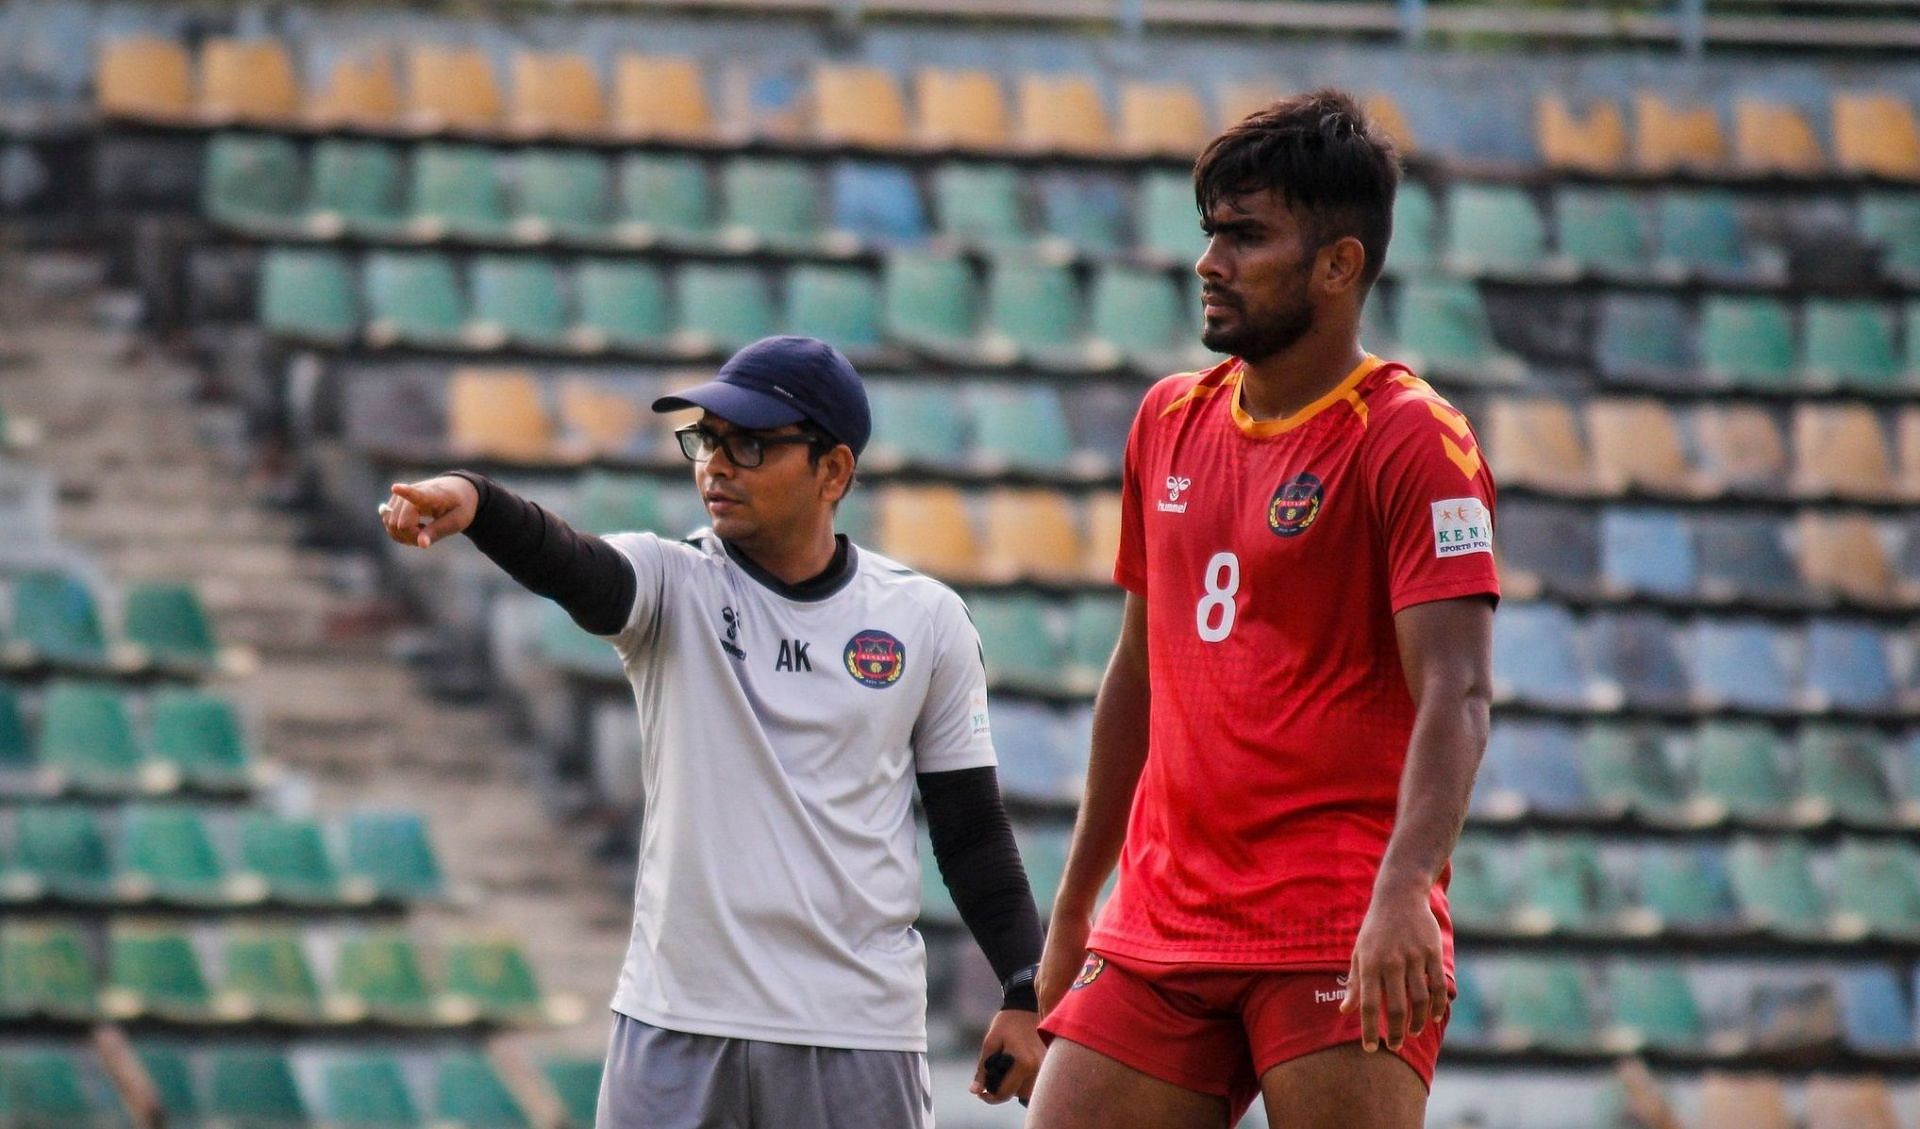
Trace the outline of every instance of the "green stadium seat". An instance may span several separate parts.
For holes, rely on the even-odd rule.
[[[1459,963],[1456,969],[1455,992],[1448,1015],[1446,1033],[1458,1045],[1479,1046],[1487,1043],[1489,1018],[1484,997],[1480,987],[1480,974],[1476,965],[1470,960]]]
[[[1701,305],[1700,352],[1706,373],[1740,387],[1768,389],[1788,389],[1794,384],[1798,370],[1791,319],[1784,304],[1771,298],[1723,296],[1709,296]]]
[[[1063,682],[1064,650],[1050,629],[1046,600],[1027,593],[979,594],[970,601],[970,610],[985,653],[989,677],[996,685],[1043,690],[1057,689]]]
[[[931,251],[900,251],[888,253],[883,279],[886,333],[890,338],[914,350],[944,360],[967,363],[979,357],[975,341],[979,304],[978,289],[967,261],[958,255]]]
[[[367,313],[366,335],[369,343],[380,348],[400,344],[428,347],[449,348],[461,347],[466,326],[465,301],[451,261],[439,254],[419,252],[373,252],[366,259],[364,279]]]
[[[1124,601],[1116,596],[1083,594],[1073,599],[1069,610],[1066,642],[1070,680],[1088,691],[1096,688],[1117,645],[1124,619]]]
[[[657,267],[652,264],[611,260],[586,260],[579,265],[574,274],[578,314],[577,323],[570,336],[576,346],[589,350],[604,348],[626,351],[656,352],[666,348],[674,328],[668,289]]]
[[[1512,912],[1513,890],[1501,873],[1497,860],[1500,848],[1483,836],[1469,834],[1459,838],[1451,858],[1451,876],[1447,891],[1448,904],[1454,922],[1464,929],[1479,932],[1504,933],[1514,930],[1518,924]],[[1539,926],[1542,922],[1536,919],[1528,924]]]
[[[350,342],[358,335],[359,321],[352,271],[345,257],[333,251],[275,246],[267,250],[262,266],[257,304],[260,324],[272,335],[339,346]]]
[[[1071,172],[1042,173],[1038,178],[1040,213],[1044,231],[1043,252],[1062,260],[1078,255],[1116,255],[1128,248],[1129,207],[1123,189],[1106,175]]]
[[[344,1129],[412,1129],[423,1124],[406,1082],[400,1062],[390,1054],[356,1053],[331,1060],[324,1066],[321,1104],[326,1124]]]
[[[1563,186],[1555,190],[1554,199],[1559,251],[1586,273],[1611,278],[1637,278],[1650,273],[1651,259],[1641,207],[1636,194],[1628,190]]]
[[[1039,473],[1060,473],[1068,470],[1074,454],[1072,435],[1059,394],[1051,386],[1028,384],[995,386],[982,384],[969,389],[968,401],[974,425],[971,461],[986,472],[1008,468]]]
[[[1693,933],[1725,932],[1735,925],[1738,913],[1717,847],[1676,846],[1652,847],[1641,851],[1636,887],[1638,905],[1654,915],[1664,930]]]
[[[619,656],[606,642],[585,632],[555,603],[541,601],[540,638],[541,653],[549,664],[562,671],[607,681],[625,678],[625,673]]]
[[[0,793],[12,792],[15,788],[9,784],[10,778],[26,776],[34,771],[35,763],[33,751],[17,691],[12,684],[0,682]]]
[[[116,1123],[87,1092],[73,1058],[67,1052],[24,1047],[0,1056],[0,1121],[10,1129],[90,1129]]]
[[[868,391],[872,421],[872,439],[864,457],[876,467],[895,467],[906,464],[930,467],[957,467],[965,460],[968,444],[966,412],[956,409],[952,389],[930,384],[894,380],[869,382]]]
[[[253,812],[246,815],[240,822],[240,860],[245,870],[263,877],[273,900],[294,905],[364,904],[375,899],[376,889],[364,876],[343,880],[332,863],[321,824],[314,820]]]
[[[413,154],[409,231],[415,238],[433,240],[450,237],[490,241],[507,241],[513,233],[496,157],[490,150],[479,146],[424,143]]]
[[[1527,932],[1618,933],[1614,919],[1617,899],[1608,888],[1600,864],[1597,846],[1590,837],[1574,835],[1537,835],[1528,840],[1522,854],[1520,920]]]
[[[597,1111],[597,1102],[603,1067],[601,1058],[550,1058],[544,1065],[545,1076],[561,1104],[569,1129],[592,1129]]]
[[[1784,747],[1779,735],[1762,723],[1709,721],[1701,725],[1695,745],[1694,766],[1698,792],[1734,818],[1750,823],[1783,824],[1792,818],[1793,797],[1782,769]]]
[[[1659,295],[1607,294],[1601,300],[1596,346],[1596,363],[1607,380],[1680,387],[1693,384],[1696,367],[1693,327],[1684,307],[1674,298]]]
[[[38,570],[17,575],[13,581],[13,616],[10,633],[13,646],[23,647],[30,663],[94,671],[106,669],[111,662],[96,598],[83,580],[66,572]]]
[[[1610,971],[1607,988],[1614,1025],[1607,1035],[1610,1049],[1632,1051],[1650,1047],[1671,1051],[1698,1050],[1704,1046],[1707,1031],[1685,971],[1676,965],[1617,962]]]
[[[1893,317],[1878,303],[1813,298],[1804,307],[1803,348],[1800,367],[1806,379],[1817,385],[1869,392],[1887,392],[1899,389],[1905,366],[1895,346]]]
[[[132,584],[127,591],[123,622],[123,633],[127,640],[144,648],[151,659],[164,666],[189,672],[204,672],[218,661],[219,649],[198,594],[191,584],[154,582]]]
[[[502,343],[533,350],[557,350],[568,346],[571,320],[558,269],[550,259],[527,255],[483,255],[476,258],[471,269],[472,297],[470,337],[473,342],[490,348]]]
[[[225,975],[223,1001],[229,1010],[237,1013],[244,1007],[248,1015],[291,1024],[314,1024],[323,1018],[321,996],[298,931],[236,928],[228,935],[225,948]]]
[[[1525,377],[1524,367],[1517,358],[1503,352],[1494,342],[1491,324],[1476,285],[1467,281],[1429,278],[1408,280],[1400,288],[1395,336],[1417,370],[1430,370],[1474,383],[1513,383]]]
[[[1499,1022],[1494,1035],[1499,1044],[1514,1050],[1586,1048],[1594,1042],[1593,1016],[1581,965],[1567,959],[1531,958],[1510,961],[1501,977],[1498,1006]]]
[[[1139,181],[1135,225],[1138,236],[1135,253],[1159,265],[1191,268],[1205,251],[1207,240],[1202,230],[1190,176],[1184,173],[1156,169],[1145,172]],[[1396,207],[1395,249],[1401,238]],[[1413,186],[1402,184],[1402,197]]]
[[[462,1129],[530,1129],[526,1115],[486,1058],[479,1054],[455,1053],[447,1055],[439,1064],[435,1110],[436,1124],[458,1126]]]
[[[119,689],[106,685],[56,681],[43,695],[37,758],[48,776],[66,787],[111,792],[170,792],[178,787],[181,773],[175,765],[147,759],[136,737],[126,704]]]
[[[776,332],[778,323],[766,277],[754,266],[683,265],[675,276],[679,327],[675,337],[679,348],[690,354],[730,353]]]
[[[987,358],[998,363],[1011,363],[1016,359],[1045,368],[1085,369],[1094,362],[1084,339],[1084,324],[1079,286],[1069,268],[1013,257],[997,258],[988,276],[988,329],[983,341]]]
[[[1393,235],[1382,271],[1385,276],[1400,278],[1424,275],[1434,271],[1441,259],[1439,209],[1431,191],[1424,184],[1408,181],[1402,183],[1396,193],[1393,209]],[[1193,191],[1188,177],[1183,177],[1189,211],[1193,205]]]
[[[1061,827],[1023,825],[1015,827],[1016,843],[1023,862],[1029,874],[1036,903],[1043,918],[1049,915],[1061,885],[1069,844],[1069,832]],[[1101,893],[1102,901],[1112,889],[1110,878],[1108,888]]]
[[[21,808],[15,815],[16,862],[22,871],[35,877],[43,888],[62,901],[96,903],[140,899],[147,893],[135,883],[118,884],[105,840],[88,809],[56,805],[34,805]]]
[[[452,942],[444,947],[443,956],[446,972],[444,988],[449,995],[471,1002],[480,1015],[491,1021],[502,1023],[541,1023],[547,1018],[546,1005],[524,952],[518,942],[502,939],[471,939]]]
[[[1920,282],[1920,192],[1867,192],[1860,201],[1858,217],[1858,231],[1865,240],[1883,248],[1882,273],[1906,282]]]
[[[255,779],[258,767],[229,701],[200,691],[168,689],[154,692],[148,699],[149,750],[156,760],[176,766],[186,780],[198,788],[227,790],[245,787]]]
[[[311,171],[311,196],[305,226],[311,235],[334,239],[347,232],[369,239],[388,239],[402,236],[408,229],[407,176],[398,149],[383,142],[329,138],[315,142]]]
[[[1549,253],[1546,227],[1527,191],[1519,187],[1465,184],[1452,188],[1447,197],[1448,237],[1444,261],[1448,271],[1461,275],[1518,278],[1572,278],[1578,268],[1570,259]]]
[[[1582,733],[1580,763],[1588,794],[1594,806],[1617,815],[1633,814],[1650,822],[1672,825],[1696,823],[1704,814],[1690,809],[1687,795],[1665,753],[1660,731],[1595,724]]]
[[[969,162],[945,162],[932,175],[934,208],[940,234],[962,245],[989,251],[1012,251],[1031,247],[1033,240],[1021,194],[1022,175],[1016,168],[1006,165]]]
[[[626,531],[665,532],[658,485],[651,477],[591,470],[580,477],[577,500],[569,520],[577,529],[600,535]]]
[[[1798,840],[1782,839],[1765,842],[1743,838],[1735,843],[1728,856],[1730,878],[1744,917],[1754,925],[1781,936],[1793,937],[1826,936],[1831,932],[1826,909],[1812,878],[1806,846]]]
[[[175,1046],[136,1045],[136,1055],[153,1083],[160,1108],[166,1116],[168,1126],[190,1127],[199,1125],[204,1112],[190,1062],[185,1053]]]
[[[144,926],[116,923],[109,939],[108,984],[102,995],[102,1010],[113,1019],[157,1018],[183,1022],[243,1019],[242,1011],[217,1012],[192,941],[186,933],[160,926]]]
[[[1833,818],[1852,826],[1889,829],[1899,824],[1893,792],[1885,769],[1889,756],[1884,739],[1870,729],[1817,723],[1808,725],[1799,732],[1797,758],[1800,768],[1800,794],[1794,806],[1803,821],[1824,823]]]
[[[523,244],[555,241],[600,243],[609,236],[611,225],[611,176],[608,162],[595,152],[578,150],[528,150],[519,157],[517,202],[512,231]]]
[[[1699,278],[1711,281],[1740,281],[1762,278],[1773,273],[1760,256],[1749,252],[1734,195],[1726,190],[1673,190],[1662,195],[1657,206],[1657,251],[1655,266],[1657,273],[1672,280]]]
[[[189,808],[134,806],[122,813],[120,844],[121,872],[142,881],[160,900],[189,905],[220,906],[251,905],[265,900],[268,886],[260,876],[243,872],[228,874],[199,813]]]
[[[614,233],[621,243],[638,248],[661,244],[697,247],[711,244],[717,237],[711,188],[706,167],[698,157],[657,153],[639,153],[627,155],[621,162],[618,217]]]
[[[328,1013],[345,1022],[368,1018],[382,1022],[411,1026],[466,1023],[474,1017],[471,1008],[447,1008],[430,988],[413,941],[401,933],[382,933],[344,938],[339,945],[333,981],[335,995],[328,1000]]]
[[[98,1013],[96,973],[80,927],[70,922],[42,921],[12,921],[0,927],[0,1017],[17,1018],[40,1017],[68,1021],[93,1019]]]
[[[1091,301],[1091,330],[1095,348],[1089,355],[1095,364],[1112,365],[1124,360],[1139,371],[1160,374],[1180,368],[1181,358],[1192,351],[1194,336],[1182,306],[1182,294],[1164,272],[1120,266],[1102,266],[1095,275]]]
[[[356,812],[347,819],[347,874],[369,879],[382,896],[406,900],[434,900],[446,896],[445,884],[422,817],[414,812]]]
[[[921,897],[918,921],[943,926],[961,925],[961,919],[951,894],[939,870],[927,830],[923,824],[917,829],[917,846]]]
[[[788,274],[787,331],[832,342],[835,346],[856,356],[881,345],[880,293],[877,278],[865,270],[849,267],[798,265]]]
[[[208,1089],[207,1116],[235,1129],[296,1129],[310,1124],[308,1111],[287,1057],[278,1051],[225,1048],[212,1050],[211,1081]]]
[[[1848,930],[1861,929],[1875,937],[1909,941],[1920,937],[1920,884],[1916,884],[1913,848],[1903,843],[1869,843],[1858,840],[1846,840],[1837,854],[1832,885],[1835,912],[1850,921]]]
[[[738,156],[725,163],[721,176],[725,220],[720,233],[721,241],[732,250],[747,251],[763,248],[788,251],[822,249],[825,237],[820,204],[825,192],[811,165],[795,160]]]
[[[267,135],[219,134],[209,141],[202,185],[202,211],[220,224],[252,233],[267,234],[295,229],[303,210],[307,180],[297,148],[291,138]]]

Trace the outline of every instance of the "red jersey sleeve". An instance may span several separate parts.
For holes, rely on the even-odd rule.
[[[1475,595],[1500,596],[1493,546],[1495,485],[1468,420],[1447,402],[1430,393],[1408,396],[1383,414],[1372,453],[1375,511],[1381,536],[1385,539],[1392,610],[1396,613],[1415,604]]]
[[[1157,414],[1155,394],[1149,393],[1138,410],[1131,426],[1124,456],[1121,498],[1121,522],[1119,544],[1113,576],[1119,586],[1142,598],[1146,596],[1146,558],[1142,504],[1142,490],[1138,475],[1144,462],[1143,448],[1146,431]]]

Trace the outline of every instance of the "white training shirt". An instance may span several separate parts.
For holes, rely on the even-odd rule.
[[[635,605],[614,644],[632,684],[641,723],[641,770],[645,794],[632,939],[612,1003],[616,1011],[655,1026],[682,1032],[826,1047],[910,1051],[926,1050],[925,952],[914,924],[920,909],[920,874],[911,804],[916,775],[994,765],[979,640],[960,598],[945,585],[855,546],[843,584],[813,599],[792,598],[758,570],[733,559],[709,529],[682,542],[631,532],[607,538],[632,563],[638,582]]]

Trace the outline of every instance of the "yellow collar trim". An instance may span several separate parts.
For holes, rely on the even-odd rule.
[[[1231,414],[1234,422],[1241,432],[1251,438],[1266,438],[1286,433],[1303,425],[1334,404],[1345,401],[1351,404],[1364,423],[1367,415],[1365,405],[1354,391],[1358,385],[1384,363],[1373,354],[1366,354],[1361,362],[1334,388],[1316,400],[1290,415],[1271,420],[1256,421],[1243,408],[1244,363],[1236,367],[1231,376],[1232,385]]]

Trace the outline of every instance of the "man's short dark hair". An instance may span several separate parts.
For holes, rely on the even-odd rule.
[[[1349,235],[1359,240],[1367,255],[1361,282],[1369,288],[1380,273],[1391,235],[1393,202],[1400,177],[1399,157],[1392,139],[1376,126],[1356,99],[1339,90],[1325,89],[1280,100],[1234,124],[1209,143],[1196,162],[1193,175],[1197,206],[1205,223],[1220,203],[1242,195],[1271,189],[1306,222],[1316,248]]]

